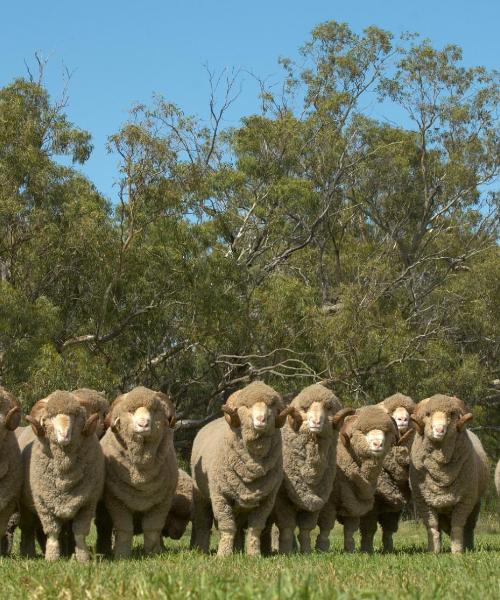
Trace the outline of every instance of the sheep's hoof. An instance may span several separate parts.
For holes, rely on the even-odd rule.
[[[88,551],[76,549],[75,552],[75,557],[76,561],[82,563],[89,562],[90,560],[90,556]]]
[[[318,537],[316,541],[316,543],[315,547],[318,552],[328,552],[330,548],[330,542],[328,538],[322,538]]]

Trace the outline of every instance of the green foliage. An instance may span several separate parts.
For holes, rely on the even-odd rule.
[[[81,164],[91,153],[90,135],[67,121],[63,102],[53,102],[42,85],[18,79],[0,91],[0,381],[20,395],[26,408],[54,388],[87,385],[114,393],[139,383],[171,391],[182,414],[201,417],[216,411],[227,394],[253,378],[261,377],[287,393],[313,381],[328,379],[346,403],[358,405],[377,401],[399,389],[419,399],[437,392],[456,393],[473,407],[478,426],[499,425],[500,259],[498,241],[498,103],[498,75],[481,67],[464,68],[458,47],[436,48],[411,36],[396,45],[391,34],[372,26],[359,35],[346,25],[332,21],[318,25],[301,51],[300,63],[281,58],[284,73],[280,86],[262,86],[262,112],[245,116],[237,127],[224,128],[224,114],[235,98],[236,77],[229,75],[222,93],[213,75],[209,122],[193,117],[158,95],[149,106],[135,105],[128,120],[109,140],[108,148],[119,160],[117,196],[111,206],[80,173],[57,162],[62,154]],[[382,106],[393,105],[404,119],[394,125],[380,122],[366,112],[378,96]],[[492,430],[483,430],[491,452],[498,454],[498,443]]]

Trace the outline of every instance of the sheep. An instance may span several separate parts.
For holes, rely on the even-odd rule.
[[[496,466],[494,480],[495,478],[495,485],[497,493],[497,494],[500,498],[500,460],[499,460]]]
[[[100,440],[105,431],[106,425],[106,417],[109,411],[109,404],[103,392],[99,392],[95,390],[87,388],[80,388],[72,392],[77,398],[80,404],[85,410],[88,418],[97,413],[98,416],[95,433]],[[75,547],[71,521],[67,521],[63,525],[60,536],[60,545],[61,555],[69,557],[74,553]],[[27,445],[32,443],[36,436],[31,426],[29,425],[25,427],[18,427],[15,432],[21,452]],[[11,518],[7,530],[7,538],[4,543],[9,552],[12,547],[13,538],[16,529],[19,524],[19,514],[15,513]],[[47,397],[37,401],[33,407],[30,414],[39,420],[42,416],[47,402]],[[46,539],[40,522],[36,518],[36,537],[44,553],[45,547]]]
[[[411,450],[410,481],[416,508],[426,526],[428,534],[428,550],[437,553],[441,552],[441,532],[444,531],[450,535],[452,553],[461,553],[464,548],[472,550],[474,546],[474,530],[480,510],[480,501],[487,488],[489,471],[488,460],[478,437],[464,427],[472,418],[472,414],[468,412],[461,400],[455,397],[438,394],[424,400],[418,404],[412,419],[416,425],[417,431]]]
[[[378,479],[373,508],[360,519],[361,551],[373,553],[373,539],[377,529],[377,524],[381,524],[383,549],[387,552],[393,552],[393,534],[398,531],[399,520],[403,509],[411,498],[409,483],[409,454],[414,435],[414,430],[411,425],[410,417],[414,410],[415,404],[411,398],[397,392],[377,405],[395,419],[400,437],[397,444],[391,448],[384,460],[383,467]]]
[[[173,442],[173,429],[175,425],[175,413],[172,402],[165,394],[140,386],[117,398],[112,405],[109,417],[111,425],[101,441],[106,463],[106,478],[103,498],[105,507],[110,516],[115,535],[114,558],[130,557],[134,530],[134,516],[139,514],[144,538],[144,549],[146,553],[156,553],[162,550],[161,533],[172,502],[178,479],[178,468]],[[106,519],[101,518],[95,524],[106,525]]]
[[[204,426],[196,435],[192,449],[191,470],[193,481],[193,531],[190,546],[208,553],[212,520],[217,521],[220,537],[217,554],[222,557],[233,553],[236,534],[247,528],[247,554],[260,555],[260,536],[272,509],[283,477],[282,460],[282,444],[280,430],[292,409],[285,407],[281,397],[275,390],[260,381],[255,381],[232,394],[222,408],[225,416]]]
[[[44,532],[47,537],[45,553],[45,558],[51,562],[60,558],[59,536],[64,523],[71,520],[75,541],[75,556],[78,562],[89,561],[89,553],[86,542],[98,500],[102,492],[104,477],[104,458],[95,433],[97,415],[87,417],[76,396],[69,392],[58,390],[49,395],[45,402],[41,416],[37,406],[27,418],[37,437],[23,449],[25,476],[21,504],[21,552],[30,556],[34,556],[34,512],[38,515]]]
[[[21,414],[19,401],[9,392],[0,385],[0,538],[5,534],[11,515],[16,511],[22,484],[22,478],[23,474],[20,450],[13,432],[19,424]],[[10,551],[8,538],[2,538],[0,550],[0,555],[7,555]]]
[[[336,470],[336,452],[338,432],[343,423],[343,419],[355,411],[348,408],[342,409],[339,401],[333,392],[320,384],[313,384],[301,391],[293,400],[290,405],[293,410],[282,430],[283,456],[283,481],[277,495],[274,507],[262,537],[268,549],[271,524],[275,523],[279,530],[279,552],[288,553],[293,550],[295,526],[299,526],[299,541],[301,553],[311,553],[311,532],[316,526],[319,513],[330,495]]]
[[[344,527],[344,548],[347,553],[355,550],[354,535],[359,526],[360,517],[367,513],[373,506],[377,482],[385,457],[398,437],[396,425],[391,417],[378,406],[368,406],[358,410],[355,415],[346,417],[337,443],[337,471],[331,495],[321,511],[318,519],[319,533],[316,543],[316,550],[325,551],[329,550],[329,534],[337,519]]]

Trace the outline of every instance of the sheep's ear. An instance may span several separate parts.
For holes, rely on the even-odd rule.
[[[384,412],[388,414],[389,412],[389,411],[383,401],[375,405],[384,411]]]
[[[42,422],[35,418],[30,415],[27,415],[26,418],[27,422],[30,423],[32,429],[36,436],[40,438],[45,436],[45,431]]]
[[[413,422],[418,433],[421,435],[424,433],[424,426],[422,420],[420,419],[415,415],[411,415],[410,418],[412,422]]]
[[[405,442],[410,438],[414,431],[412,428],[408,428],[408,429],[397,441],[395,445],[400,446],[404,445]]]
[[[354,414],[344,417],[343,424],[340,430],[339,439],[342,444],[348,449],[350,445],[350,435],[347,428],[348,423],[355,420],[356,416]]]
[[[82,431],[82,436],[88,437],[95,433],[97,426],[99,418],[99,413],[93,413],[86,421]]]
[[[473,419],[473,417],[472,413],[468,413],[462,416],[461,416],[457,423],[456,427],[458,431],[462,431],[465,426],[467,422]]]
[[[302,424],[303,420],[303,418],[299,410],[298,410],[294,407],[289,407],[293,409],[287,417],[289,425],[295,432],[298,432]]]
[[[293,407],[289,406],[287,406],[278,413],[275,419],[275,428],[279,428],[283,427],[285,423],[288,416],[295,412]]]
[[[241,427],[241,422],[237,411],[234,407],[224,404],[221,408],[224,414],[225,419],[229,426],[233,428],[237,428]]]
[[[21,414],[20,409],[17,405],[8,412],[5,418],[5,426],[8,430],[13,431],[19,426],[20,422]]]
[[[167,422],[170,428],[173,429],[175,428],[177,421],[176,415],[171,415],[173,416],[167,416]]]
[[[333,428],[339,431],[343,425],[345,418],[355,413],[355,409],[349,407],[341,409],[333,416],[328,418],[331,423]]]

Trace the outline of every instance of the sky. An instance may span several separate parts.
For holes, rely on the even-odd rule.
[[[117,159],[106,152],[106,140],[125,122],[131,105],[140,102],[150,102],[153,92],[160,93],[180,106],[186,113],[207,116],[208,85],[206,66],[217,73],[226,68],[242,69],[266,78],[280,75],[277,59],[281,56],[294,57],[314,26],[331,19],[347,23],[358,34],[368,25],[376,25],[397,34],[407,31],[418,32],[438,47],[454,42],[463,48],[465,64],[497,68],[500,55],[500,2],[493,0],[421,0],[409,2],[404,0],[266,0],[139,0],[88,0],[77,2],[69,0],[27,0],[15,2],[7,0],[2,3],[2,32],[0,38],[0,87],[27,73],[25,62],[33,68],[35,51],[47,58],[46,84],[54,99],[59,96],[63,87],[63,72],[66,67],[72,74],[69,87],[69,101],[66,111],[71,121],[92,134],[94,150],[91,158],[81,169],[109,199],[116,199]],[[257,88],[251,76],[243,76],[242,91],[229,116],[228,125],[236,125],[242,116],[258,110]]]

